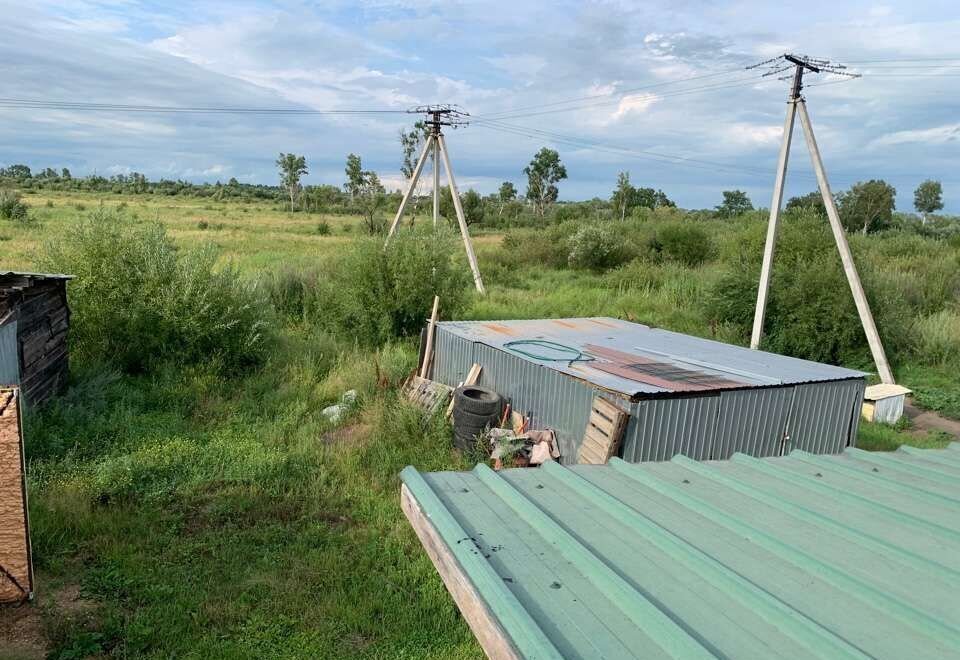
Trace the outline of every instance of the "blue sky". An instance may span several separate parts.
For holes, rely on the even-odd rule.
[[[897,209],[912,210],[912,191],[923,178],[942,179],[947,212],[960,213],[960,7],[951,2],[807,2],[797,5],[763,2],[468,2],[390,1],[157,3],[132,0],[39,0],[29,4],[0,2],[0,55],[4,98],[190,106],[294,107],[321,109],[402,109],[422,103],[456,102],[480,120],[447,136],[460,187],[492,192],[506,179],[524,189],[522,168],[541,145],[557,148],[570,176],[561,186],[562,199],[608,197],[619,171],[628,170],[634,184],[662,188],[683,207],[715,206],[723,189],[746,189],[757,206],[768,206],[788,83],[742,70],[745,65],[791,50],[846,62],[863,78],[807,88],[805,96],[835,191],[861,179],[884,178],[898,189]],[[311,171],[305,182],[342,184],[345,155],[353,151],[392,188],[401,185],[398,131],[413,120],[406,115],[272,117],[221,115],[156,115],[0,108],[0,165],[23,161],[34,168],[69,166],[76,174],[142,172],[151,177],[276,183],[274,160],[280,151],[306,154]],[[816,187],[802,140],[795,140],[787,195],[808,192]]]

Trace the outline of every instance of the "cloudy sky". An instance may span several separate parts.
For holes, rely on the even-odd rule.
[[[960,7],[954,2],[807,2],[800,4],[674,0],[588,2],[373,0],[310,2],[140,2],[136,0],[35,0],[29,4],[0,2],[0,64],[3,98],[195,107],[296,108],[327,110],[402,110],[421,103],[457,103],[477,119],[471,126],[447,133],[459,186],[492,193],[504,179],[523,187],[522,169],[536,150],[545,145],[558,149],[570,176],[561,186],[561,198],[608,197],[619,171],[628,170],[634,184],[662,188],[683,207],[715,206],[723,189],[746,189],[757,206],[768,206],[788,84],[743,66],[789,51],[838,60],[864,76],[854,80],[810,76],[805,95],[834,190],[860,180],[883,177],[898,189],[898,209],[912,210],[912,191],[925,177],[943,180],[947,211],[960,213]],[[272,116],[224,114],[162,114],[0,108],[0,166],[22,161],[34,168],[67,166],[76,174],[142,172],[151,177],[276,183],[274,163],[278,151],[304,153],[311,168],[307,183],[342,184],[345,154],[355,152],[392,187],[400,186],[398,131],[414,119],[406,114]],[[787,195],[813,191],[815,184],[802,140],[796,140]]]

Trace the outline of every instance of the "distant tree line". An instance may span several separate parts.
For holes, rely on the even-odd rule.
[[[340,187],[328,184],[305,186],[300,181],[308,172],[306,156],[280,152],[276,162],[280,178],[279,186],[242,183],[231,177],[226,183],[200,183],[163,179],[151,181],[141,173],[73,177],[68,168],[57,170],[49,167],[35,173],[23,163],[0,169],[0,187],[30,190],[76,191],[104,193],[210,197],[217,200],[242,199],[284,202],[290,210],[323,213],[353,213],[361,216],[366,230],[371,234],[385,231],[384,211],[398,207],[401,191],[387,192],[375,171],[364,169],[360,156],[352,153],[345,158],[345,183]],[[485,196],[470,188],[459,194],[467,224],[492,226],[533,225],[577,219],[622,221],[658,209],[673,208],[677,205],[660,188],[633,186],[628,170],[620,172],[609,199],[596,199],[580,202],[559,202],[559,184],[569,176],[558,151],[545,147],[537,151],[522,173],[526,178],[526,189],[522,197],[513,181],[504,181],[496,192]],[[896,189],[880,178],[856,183],[847,190],[835,193],[834,199],[842,224],[850,232],[870,233],[890,227],[894,218]],[[400,131],[401,173],[408,184],[429,129],[420,121],[408,131]],[[722,191],[722,200],[714,209],[692,212],[698,217],[732,218],[755,210],[747,193],[740,190]],[[941,182],[927,179],[914,191],[914,206],[924,224],[943,207]],[[788,199],[785,212],[804,211],[826,218],[826,210],[819,190]],[[439,215],[455,223],[455,208],[449,188],[445,185],[440,192]],[[412,204],[408,206],[409,222],[413,223],[432,193],[417,186]],[[5,218],[26,212],[12,197],[4,202],[2,211]]]

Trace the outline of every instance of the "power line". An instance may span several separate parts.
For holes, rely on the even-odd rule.
[[[542,103],[532,106],[521,107],[503,111],[489,113],[481,116],[488,118],[503,118],[499,115],[511,114],[528,110],[538,110],[542,108],[610,97],[614,95],[620,96],[632,94],[639,91],[696,80],[729,75],[743,72],[739,67],[719,72],[704,74],[643,85],[638,87],[579,97],[547,103]]]
[[[719,169],[756,176],[768,176],[770,172],[760,168],[752,168],[696,158],[606,144],[574,136],[522,126],[508,124],[495,120],[477,120],[476,125],[490,129],[534,139],[547,139],[559,144],[595,151],[652,160],[663,163],[682,164],[689,167],[714,171]],[[804,178],[814,179],[809,174]]]
[[[184,113],[203,114],[292,115],[342,115],[407,113],[407,110],[389,109],[335,109],[323,110],[304,108],[271,108],[215,106],[207,107],[173,106],[138,104],[93,103],[89,102],[41,100],[35,99],[0,98],[0,107],[11,108],[62,110],[77,111],[157,113],[170,114]]]
[[[729,81],[668,92],[660,94],[653,93],[638,95],[627,94],[614,99],[536,112],[528,112],[495,116],[487,115],[478,115],[474,119],[515,119],[602,107],[619,104],[625,100],[637,101],[656,100],[715,90],[750,86],[764,82],[759,76],[750,76],[734,81]]]

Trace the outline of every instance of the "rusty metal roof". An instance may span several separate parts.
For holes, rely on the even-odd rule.
[[[586,381],[608,390],[629,395],[693,392],[818,382],[865,377],[862,372],[723,343],[608,317],[533,320],[481,321],[451,321],[439,323],[440,329],[472,341],[488,345],[521,359],[547,367]],[[542,340],[561,344],[584,354],[588,359],[569,361],[565,352],[536,347],[537,355],[556,359],[537,359],[511,348],[510,343],[525,340]]]
[[[547,464],[540,468],[493,471],[481,464],[469,472],[420,473],[410,466],[401,473],[403,508],[483,647],[501,657],[534,658],[960,658],[960,442],[947,449],[874,453],[851,449],[838,456],[817,456],[797,450],[785,457],[758,459],[739,454],[727,461],[698,462],[679,456],[668,462],[631,464],[615,459],[605,466]]]

